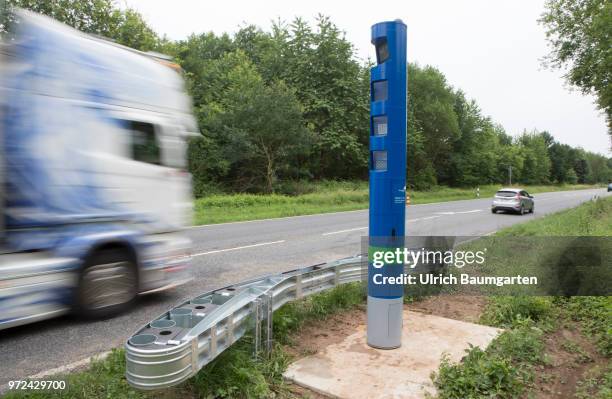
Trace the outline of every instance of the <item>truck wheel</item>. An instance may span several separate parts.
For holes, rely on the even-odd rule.
[[[80,274],[78,283],[75,308],[77,315],[87,318],[103,318],[112,316],[128,309],[133,303],[136,297],[138,289],[138,276],[135,262],[132,257],[127,251],[119,249],[106,249],[93,254],[87,261]]]

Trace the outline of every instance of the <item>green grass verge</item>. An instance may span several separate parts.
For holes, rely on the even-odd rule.
[[[586,202],[577,207],[503,229],[493,235],[462,245],[462,250],[486,252],[486,260],[482,265],[474,264],[463,270],[473,276],[522,276],[537,277],[538,285],[470,286],[473,295],[589,295],[608,292],[606,284],[612,277],[612,246],[609,238],[612,234],[612,197],[605,197]],[[448,270],[454,274],[458,271],[452,267]]]
[[[272,194],[268,195],[246,194],[221,194],[206,196],[195,201],[194,224],[199,225],[283,217],[367,209],[369,195],[367,182],[335,182],[303,183],[304,187],[302,191],[291,190],[299,195]],[[438,187],[429,191],[410,191],[411,204],[423,204],[437,202],[472,199],[476,198],[475,189]],[[544,186],[524,186],[531,193],[585,189],[598,187],[587,185],[548,185]],[[501,187],[497,185],[480,186],[480,193],[481,199],[491,197]]]
[[[444,357],[438,372],[432,375],[432,379],[438,390],[438,396],[443,399],[478,398],[513,398],[524,397],[534,380],[538,367],[549,363],[545,354],[544,336],[561,326],[563,320],[577,321],[579,326],[586,334],[596,337],[601,353],[608,358],[610,357],[610,310],[612,306],[612,297],[574,297],[570,298],[550,297],[492,297],[480,321],[486,324],[504,328],[507,330],[496,338],[485,351],[477,347],[471,347],[466,351],[466,355],[460,363],[453,363]],[[595,368],[577,385],[576,398],[604,398],[612,392],[612,367],[604,370]],[[584,359],[578,356],[578,361],[589,362],[589,358]]]
[[[592,338],[601,354],[609,358],[612,354],[612,329],[609,324],[612,317],[612,297],[602,296],[549,297],[529,296],[498,296],[489,298],[489,302],[481,317],[481,323],[507,329],[485,349],[469,348],[461,363],[453,363],[444,357],[438,372],[431,376],[441,398],[524,398],[534,380],[537,367],[548,363],[544,351],[544,338],[546,334],[555,331],[566,320],[576,323],[583,333]],[[537,236],[610,236],[612,232],[612,197],[586,203],[576,208],[550,215],[543,218],[502,230],[490,239],[479,240],[469,247],[487,245],[490,250],[495,248],[489,241],[501,237],[506,240],[512,237]],[[576,392],[576,398],[608,398],[612,390],[612,368],[602,370],[597,369],[579,383]],[[514,272],[529,263],[537,263],[537,258],[542,256],[537,251],[514,248],[511,254],[501,253],[503,258],[511,259],[511,264],[504,264],[503,268]],[[580,351],[580,348],[570,348],[571,343],[565,343],[568,350]],[[585,362],[590,361],[587,355],[577,357]]]
[[[612,197],[604,197],[594,201],[589,201],[577,207],[562,211],[543,218],[520,224],[499,231],[496,236],[500,237],[515,236],[612,236]]]
[[[89,370],[63,375],[52,376],[54,380],[63,379],[67,380],[67,390],[52,392],[9,392],[6,398],[66,398],[70,399],[127,398],[160,398],[164,399],[205,398],[281,398],[291,396],[281,376],[291,360],[283,348],[282,344],[290,344],[294,333],[308,323],[321,320],[337,312],[349,309],[365,302],[365,285],[358,283],[350,283],[307,298],[303,300],[289,303],[274,313],[274,335],[275,343],[272,351],[266,356],[254,359],[252,339],[249,335],[244,337],[206,366],[192,379],[174,388],[151,392],[138,391],[130,387],[125,378],[125,353],[123,349],[114,350],[106,359],[93,361]]]
[[[443,357],[439,370],[431,376],[438,391],[438,397],[444,399],[483,398],[517,398],[522,395],[526,387],[534,378],[534,367],[544,362],[543,352],[544,346],[542,339],[543,331],[532,322],[525,320],[519,326],[503,333],[494,340],[486,350],[471,346],[466,350],[466,354],[461,363],[451,363],[447,357]]]

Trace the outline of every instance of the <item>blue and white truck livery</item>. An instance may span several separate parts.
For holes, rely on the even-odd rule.
[[[16,20],[0,48],[0,329],[37,321],[72,311],[88,317],[105,317],[123,310],[133,303],[137,295],[177,286],[190,280],[189,259],[190,243],[180,230],[191,222],[191,178],[185,170],[186,138],[198,131],[180,72],[160,55],[139,52],[75,30],[46,17],[23,11],[16,11]]]

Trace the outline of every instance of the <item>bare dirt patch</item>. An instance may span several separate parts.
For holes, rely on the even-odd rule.
[[[533,388],[527,397],[534,397],[538,399],[561,398],[573,398],[579,381],[585,378],[588,372],[597,368],[605,368],[610,361],[598,352],[592,342],[581,333],[577,327],[569,324],[546,336],[545,341],[545,351],[549,365],[541,366],[537,373]]]
[[[309,323],[303,328],[293,337],[291,345],[286,345],[284,349],[288,353],[295,359],[301,358],[315,353],[319,350],[329,345],[343,341],[348,336],[354,333],[357,327],[366,323],[366,306],[362,305],[349,311],[335,314],[323,320],[313,323]],[[316,392],[292,383],[288,383],[288,388],[291,395],[296,398],[323,399],[328,397]]]
[[[322,321],[307,324],[294,338],[292,344],[286,347],[287,352],[296,358],[313,354],[322,348],[342,341],[348,336],[354,333],[357,327],[366,324],[366,306],[362,305],[350,311],[336,314],[329,317]],[[473,323],[478,322],[480,316],[486,305],[486,298],[475,296],[437,296],[426,298],[420,301],[404,305],[409,310]]]
[[[487,303],[486,297],[477,296],[455,296],[444,295],[429,297],[417,302],[407,305],[410,310],[468,322],[477,323]]]
[[[294,336],[292,344],[285,348],[287,352],[295,358],[299,358],[313,354],[322,348],[342,341],[348,336],[354,333],[357,327],[366,323],[366,307],[363,305],[347,312],[339,313],[333,315],[321,321],[314,323],[310,323],[300,330],[298,334]]]

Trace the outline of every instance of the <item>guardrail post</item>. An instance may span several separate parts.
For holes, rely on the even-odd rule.
[[[199,355],[198,351],[199,341],[196,336],[196,338],[192,340],[191,344],[192,348],[191,359],[191,365],[192,369],[191,372],[195,374],[199,370],[198,363],[198,359]]]
[[[231,345],[234,341],[234,325],[233,321],[234,315],[233,313],[228,316],[227,320],[226,329],[227,333],[227,338],[228,345]]]
[[[261,312],[262,304],[260,298],[253,300],[252,305],[253,320],[254,324],[253,341],[253,357],[257,358],[261,349]]]
[[[273,298],[271,294],[265,294],[265,303],[264,307],[265,317],[265,350],[268,354],[272,351],[273,331]]]
[[[210,329],[210,349],[211,357],[215,357],[217,354],[217,340],[216,325],[212,325]]]
[[[296,286],[295,290],[296,294],[296,299],[298,299],[302,298],[303,294],[302,285],[302,275],[298,275],[297,277],[296,275]]]

